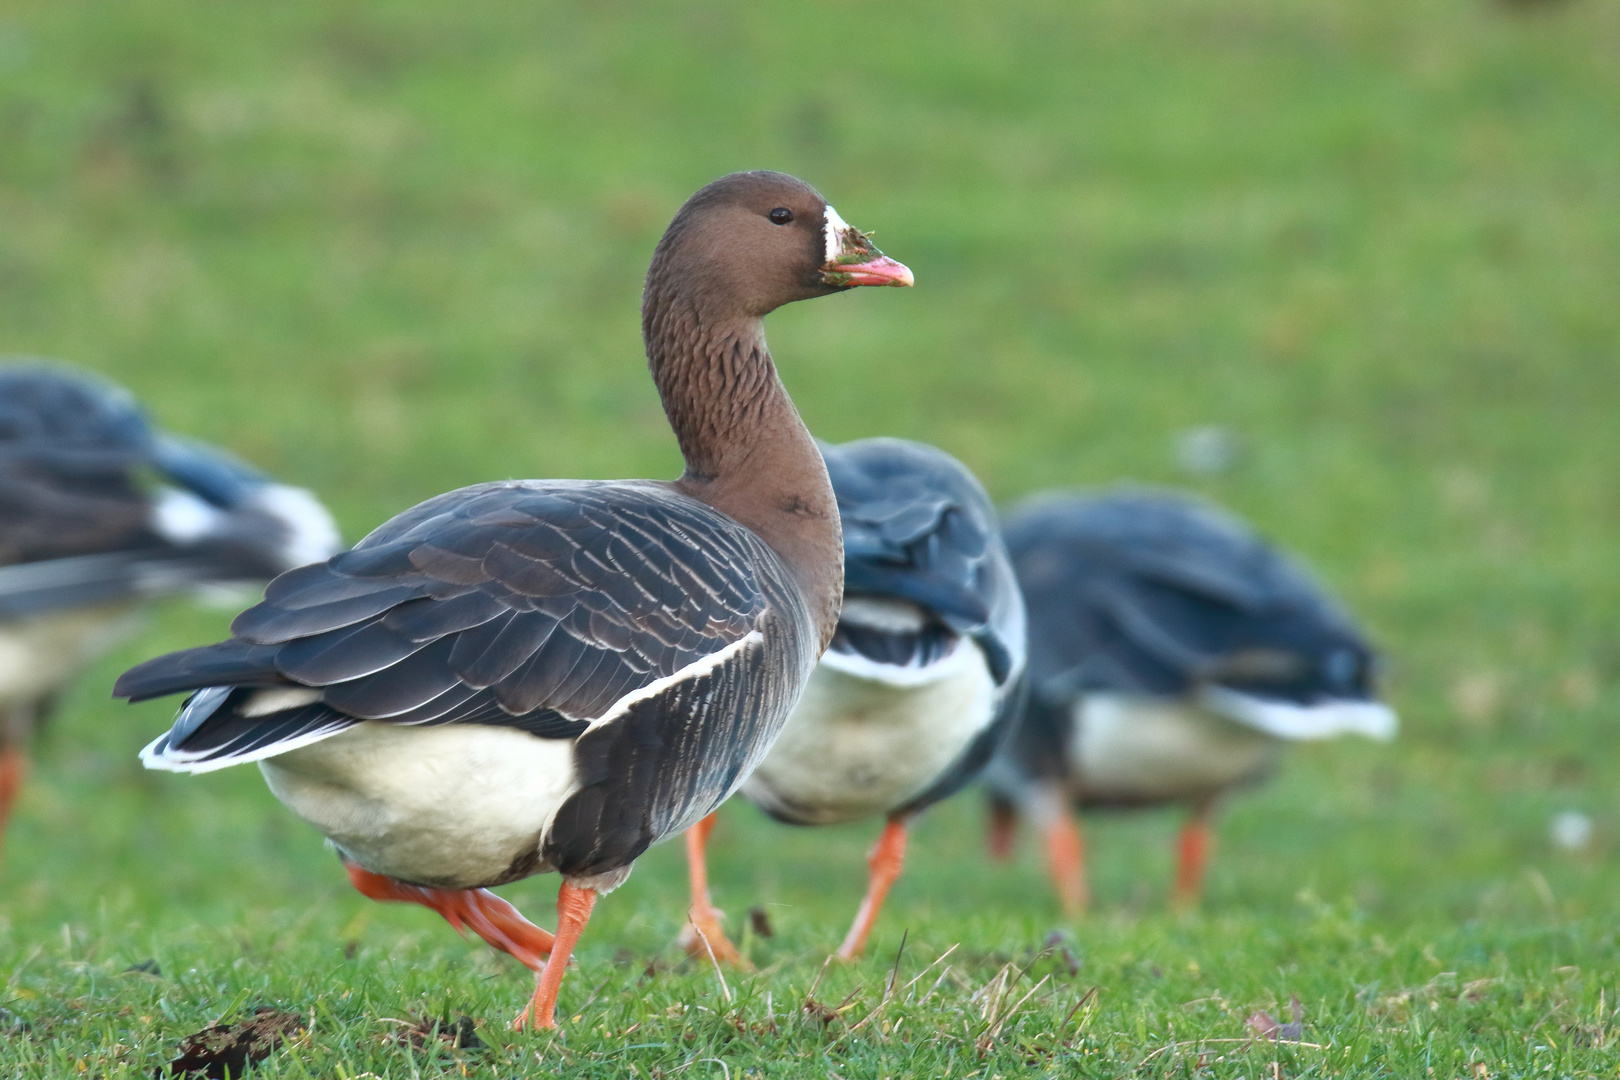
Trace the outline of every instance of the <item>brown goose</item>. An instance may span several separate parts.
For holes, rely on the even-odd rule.
[[[651,371],[687,465],[678,481],[528,481],[483,484],[438,496],[390,520],[347,553],[274,580],[263,602],[237,618],[231,641],[157,658],[126,673],[115,692],[136,699],[193,690],[172,729],[143,752],[148,767],[193,773],[257,760],[274,794],[334,842],[356,886],[370,897],[420,902],[538,970],[533,999],[515,1023],[549,1027],[569,955],[599,894],[618,886],[647,846],[697,823],[734,791],[770,748],[837,625],[842,585],[841,535],[835,500],[820,454],[776,375],[760,321],[778,306],[863,285],[911,285],[910,270],[885,257],[805,183],[777,172],[733,173],[703,188],[681,208],[654,252],[643,299],[643,333]],[[555,940],[483,889],[550,869],[562,874]]]

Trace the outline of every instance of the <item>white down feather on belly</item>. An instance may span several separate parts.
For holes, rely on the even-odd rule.
[[[959,640],[952,651],[931,665],[901,669],[829,651],[816,668],[799,703],[766,759],[740,789],[745,798],[763,808],[807,824],[830,824],[887,812],[906,804],[934,783],[993,718],[995,687],[980,649],[970,641]]]
[[[577,789],[571,740],[542,739],[515,728],[470,724],[410,726],[371,721],[362,723],[319,742],[260,762],[261,771],[276,797],[368,870],[406,881],[450,887],[472,887],[500,878],[518,858],[532,854],[564,801]]]
[[[138,618],[133,605],[109,605],[48,613],[0,622],[0,709],[29,703],[51,692],[134,630]]]

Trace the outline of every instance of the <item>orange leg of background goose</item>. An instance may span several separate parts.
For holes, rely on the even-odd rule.
[[[554,1016],[557,995],[573,949],[585,927],[598,896],[594,889],[577,887],[565,881],[560,886],[557,902],[557,931],[550,958],[539,973],[534,993],[529,1004],[513,1023],[514,1029],[521,1030],[530,1024],[539,1029],[553,1029],[557,1027]]]
[[[691,898],[687,923],[680,936],[679,943],[691,957],[704,960],[712,949],[715,961],[743,968],[751,966],[726,936],[721,924],[723,913],[712,904],[707,878],[706,849],[707,840],[717,822],[717,812],[713,812],[689,829],[684,836],[689,872]]]
[[[1200,898],[1205,871],[1213,838],[1207,810],[1199,809],[1184,825],[1179,835],[1177,869],[1172,901],[1179,906],[1189,907],[1197,904]]]
[[[1069,813],[1057,814],[1044,828],[1049,869],[1063,910],[1067,915],[1078,915],[1089,905],[1089,892],[1084,863],[1084,846],[1080,829]]]
[[[412,885],[366,870],[346,860],[344,865],[352,883],[364,895],[377,901],[399,901],[420,904],[438,912],[459,932],[472,931],[493,948],[508,953],[532,970],[540,971],[554,947],[553,935],[527,921],[511,904],[484,889],[451,890]]]
[[[4,834],[11,810],[26,773],[27,757],[22,751],[13,747],[0,748],[0,848],[3,848]]]
[[[1018,818],[1017,811],[1011,804],[993,800],[990,805],[990,817],[988,837],[988,850],[990,858],[996,861],[1005,861],[1011,858],[1015,849]]]
[[[900,875],[903,866],[907,842],[907,826],[904,820],[892,817],[887,823],[881,837],[871,850],[868,861],[869,873],[869,886],[851,928],[836,954],[840,960],[852,960],[862,953],[889,891]]]

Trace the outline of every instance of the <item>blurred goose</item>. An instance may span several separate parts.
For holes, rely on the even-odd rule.
[[[0,838],[22,779],[30,738],[70,679],[132,629],[132,619],[142,600],[211,583],[262,581],[293,567],[325,558],[340,546],[331,516],[307,491],[274,483],[218,449],[152,429],[130,392],[98,376],[36,361],[0,363]]]
[[[1306,571],[1225,512],[1180,494],[1124,489],[1100,495],[1049,494],[1028,500],[1007,519],[1005,536],[1029,612],[1031,691],[1026,711],[1007,747],[987,772],[992,794],[994,852],[1007,854],[1016,813],[1030,817],[1045,834],[1052,873],[1065,908],[1078,911],[1088,900],[1080,839],[1069,806],[1133,807],[1180,802],[1191,811],[1179,841],[1175,897],[1189,903],[1200,891],[1209,848],[1211,809],[1222,792],[1267,775],[1284,743],[1352,734],[1387,740],[1396,733],[1396,715],[1374,697],[1375,656],[1344,611]]]
[[[869,883],[865,899],[837,955],[848,960],[860,955],[890,889],[901,872],[910,822],[925,808],[956,793],[983,769],[1018,711],[1025,661],[1023,607],[989,498],[965,466],[935,447],[897,439],[873,438],[836,446],[821,444],[844,529],[845,596],[836,632],[778,741],[741,789],[742,796],[778,820],[799,825],[824,825],[884,814],[888,822],[869,859]],[[693,897],[685,943],[690,951],[741,964],[741,956],[726,938],[708,894],[705,849],[713,814],[686,834]]]
[[[475,485],[435,497],[387,522],[347,553],[272,581],[264,602],[236,619],[231,641],[155,659],[126,673],[116,691],[133,699],[191,691],[172,729],[144,751],[148,767],[195,773],[256,760],[276,797],[331,839],[356,886],[371,898],[422,903],[537,970],[536,990],[515,1026],[552,1027],[559,983],[597,897],[623,882],[646,847],[701,820],[736,788],[769,750],[835,629],[843,584],[836,502],[818,451],[778,378],[763,337],[762,318],[778,306],[859,286],[911,285],[911,272],[878,251],[805,183],[777,172],[733,173],[701,189],[680,209],[655,250],[643,298],[643,334],[651,371],[687,465],[676,482],[522,480]],[[555,939],[484,889],[552,869],[561,874]]]

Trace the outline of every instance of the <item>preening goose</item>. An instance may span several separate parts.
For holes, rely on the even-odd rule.
[[[763,337],[762,318],[777,306],[861,285],[911,285],[910,271],[884,256],[804,182],[776,172],[728,175],[697,192],[679,211],[655,250],[643,297],[643,332],[650,369],[687,466],[676,482],[531,480],[482,484],[435,497],[387,522],[347,553],[272,581],[263,603],[237,618],[230,641],[153,660],[126,673],[116,692],[135,699],[192,690],[172,729],[143,753],[149,767],[194,772],[257,760],[275,796],[331,839],[364,894],[427,905],[538,971],[534,996],[515,1024],[553,1027],[558,985],[598,894],[618,886],[646,847],[699,821],[731,794],[769,749],[835,629],[843,584],[838,509],[819,452],[778,379]],[[550,869],[562,874],[555,940],[484,889]]]
[[[209,583],[266,580],[285,570],[327,557],[340,547],[333,519],[307,491],[274,483],[223,451],[152,429],[130,392],[98,376],[38,361],[0,363],[0,840],[22,777],[31,736],[73,676],[128,632],[140,601]]]
[[[1192,812],[1179,841],[1175,897],[1189,903],[1199,895],[1209,847],[1211,806],[1224,791],[1267,774],[1284,742],[1355,733],[1382,740],[1394,737],[1397,716],[1375,699],[1373,651],[1348,616],[1313,577],[1230,515],[1188,496],[1124,489],[1100,495],[1049,494],[1032,498],[1008,517],[1005,536],[1029,612],[1031,693],[1014,735],[987,773],[992,793],[994,851],[1007,853],[1016,812],[1030,817],[1045,834],[1052,872],[1064,907],[1078,911],[1088,900],[1079,833],[1070,816],[1070,806],[1129,807],[1181,802]]]
[[[1019,708],[1025,663],[1024,609],[990,501],[967,467],[935,447],[892,438],[873,438],[822,449],[843,523],[845,598],[836,633],[779,739],[740,791],[745,798],[781,822],[818,826],[884,814],[888,822],[869,859],[868,892],[837,955],[845,960],[860,955],[888,892],[901,872],[909,823],[920,811],[960,790],[983,770]],[[686,941],[689,950],[741,964],[742,957],[726,939],[708,893],[705,846],[715,820],[712,815],[686,834],[693,895]]]

